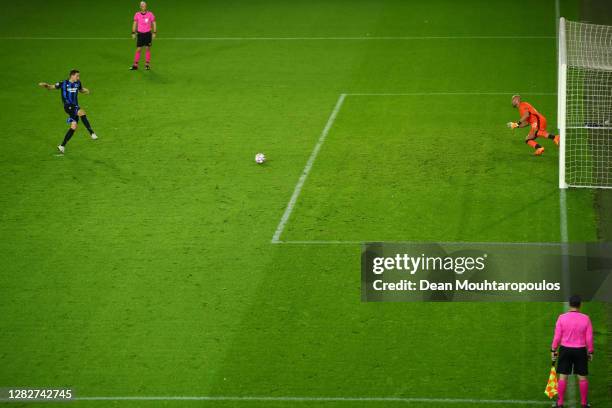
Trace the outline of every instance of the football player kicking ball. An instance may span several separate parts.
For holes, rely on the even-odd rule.
[[[140,1],[140,10],[134,16],[134,21],[132,27],[132,38],[137,38],[137,46],[133,64],[130,68],[130,70],[137,70],[141,55],[141,51],[143,47],[146,47],[145,61],[145,69],[150,70],[151,49],[152,41],[156,37],[157,27],[155,17],[152,12],[147,10],[147,3],[144,1]]]
[[[80,74],[78,70],[71,70],[69,74],[69,78],[60,82],[54,84],[50,84],[43,82],[39,83],[39,86],[49,90],[61,90],[61,96],[65,111],[68,116],[67,122],[70,127],[66,134],[62,143],[57,147],[60,153],[64,154],[66,145],[76,131],[79,120],[81,119],[88,130],[92,139],[95,140],[98,138],[94,132],[87,118],[85,110],[80,107],[78,103],[78,93],[89,94],[89,90],[83,87],[80,81]]]
[[[514,95],[512,98],[512,106],[520,111],[519,112],[520,118],[518,122],[510,122],[506,125],[512,129],[530,126],[530,130],[525,140],[528,145],[535,149],[535,155],[538,156],[543,154],[545,148],[536,142],[537,137],[552,139],[556,145],[559,146],[559,135],[555,135],[550,133],[546,130],[547,126],[546,118],[541,114],[530,104],[526,102],[522,102],[520,95]]]

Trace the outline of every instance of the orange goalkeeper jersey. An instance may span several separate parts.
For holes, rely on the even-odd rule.
[[[528,112],[529,114],[528,119],[527,117],[527,122],[531,124],[546,123],[545,117],[538,112],[532,105],[526,102],[521,102],[519,105],[519,114],[522,119],[524,114]]]

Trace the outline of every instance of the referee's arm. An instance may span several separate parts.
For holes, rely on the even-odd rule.
[[[553,340],[551,347],[551,356],[553,361],[557,360],[558,355],[558,351],[557,351],[561,341],[563,332],[562,326],[560,322],[560,318],[558,318],[555,327],[554,335]]]
[[[593,339],[593,330],[591,322],[589,318],[588,325],[586,331],[586,342],[588,354],[589,356],[589,360],[592,361],[593,357],[594,350]]]

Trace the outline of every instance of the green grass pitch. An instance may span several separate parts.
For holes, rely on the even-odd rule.
[[[73,401],[73,407],[393,407],[469,407],[488,399],[543,402],[553,324],[562,304],[365,304],[360,301],[359,244],[365,240],[558,242],[561,238],[556,146],[544,140],[545,156],[535,158],[523,141],[525,131],[509,131],[504,124],[518,115],[510,106],[511,93],[521,93],[556,125],[555,1],[358,0],[150,1],[159,25],[150,71],[128,72],[135,46],[128,36],[137,1],[74,2],[33,0],[0,4],[0,123],[3,150],[0,162],[0,387],[71,386],[79,396],[195,396],[270,397],[274,400],[156,401]],[[54,153],[67,128],[58,93],[37,88],[38,81],[59,82],[73,66],[80,68],[83,84],[93,92],[79,97],[100,140],[90,141],[82,124],[61,158]],[[571,241],[597,241],[599,219],[592,190],[567,190],[568,233]],[[345,97],[277,244],[270,242],[306,163],[341,93]],[[592,364],[591,399],[602,407],[611,406],[609,362],[602,351]],[[609,317],[603,305],[587,304],[596,332],[596,350],[608,348]],[[562,15],[578,18],[580,9],[575,1],[561,1]],[[252,157],[264,151],[269,161],[258,167]],[[345,397],[349,400],[315,400],[321,397]]]

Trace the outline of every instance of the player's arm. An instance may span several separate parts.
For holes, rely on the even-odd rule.
[[[58,84],[49,84],[45,82],[40,82],[38,85],[43,88],[50,90],[52,90],[59,89],[59,88]]]
[[[157,24],[155,20],[153,20],[152,25],[152,37],[154,38],[156,37],[157,29]]]
[[[81,85],[83,84],[79,82],[78,89],[78,91],[79,93],[88,94],[90,93],[89,89],[86,88]]]
[[[592,361],[593,357],[594,350],[593,343],[593,330],[591,321],[589,319],[587,328],[586,333],[586,340],[588,356],[590,361]]]
[[[520,119],[518,123],[518,127],[521,128],[528,126],[530,124],[526,121],[529,117],[530,114],[527,110]]]
[[[132,38],[135,38],[136,36],[137,21],[135,20],[133,21],[132,30]]]
[[[551,357],[553,361],[557,361],[556,360],[558,356],[558,348],[560,345],[561,340],[563,332],[563,330],[561,322],[561,318],[559,317],[556,322],[553,340],[551,346]]]
[[[522,115],[518,122],[508,122],[507,126],[512,129],[518,128],[522,128],[528,126],[529,124],[527,121],[530,115],[528,111]]]

